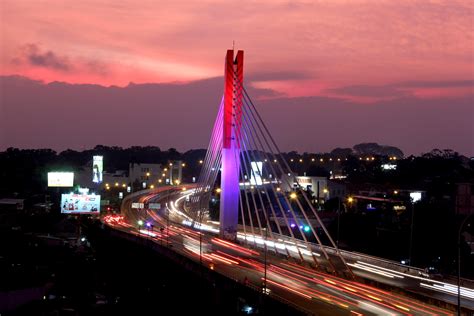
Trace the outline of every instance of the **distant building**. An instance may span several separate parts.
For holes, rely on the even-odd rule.
[[[162,175],[165,173],[163,168],[161,164],[141,163],[129,163],[129,175],[128,179],[131,184],[138,182],[143,184],[144,182],[147,187],[153,184],[156,186],[161,179],[162,183],[166,177]]]
[[[335,181],[332,181],[325,177],[307,176],[290,176],[288,177],[293,185],[291,189],[288,186],[283,184],[283,189],[286,191],[296,188],[300,186],[305,190],[311,190],[314,198],[320,202],[324,202],[332,198],[336,198],[337,197],[343,199],[346,195],[346,186],[342,184]]]
[[[179,160],[180,161],[176,161],[170,162],[167,168],[167,173],[169,181],[172,184],[178,184],[182,183],[182,174],[183,162]]]
[[[455,203],[456,203],[455,208],[457,214],[466,215],[474,213],[474,185],[471,183],[458,183],[457,186],[456,196]]]
[[[24,199],[15,199],[3,198],[5,199],[0,199],[0,209],[5,210],[23,210],[24,208]]]

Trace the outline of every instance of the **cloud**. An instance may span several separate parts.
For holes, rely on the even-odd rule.
[[[59,56],[55,53],[50,50],[44,51],[37,45],[29,43],[25,45],[22,50],[22,56],[16,57],[15,62],[25,62],[33,66],[37,66],[47,68],[51,68],[58,71],[69,72],[73,68],[70,63],[68,58],[63,56]]]
[[[394,86],[402,87],[421,88],[451,88],[474,87],[474,80],[454,80],[450,81],[409,81],[403,82],[393,85]]]
[[[324,93],[332,96],[345,97],[364,97],[371,98],[375,101],[379,99],[388,99],[401,98],[411,96],[416,96],[419,91],[431,91],[440,93],[443,92],[448,92],[444,95],[455,94],[474,94],[474,80],[453,80],[451,81],[408,81],[382,85],[353,85],[324,90]]]
[[[0,133],[4,135],[3,149],[12,146],[27,148],[49,147],[57,149],[92,147],[98,144],[126,146],[135,145],[155,145],[165,148],[173,147],[183,150],[206,147],[222,96],[223,78],[219,77],[185,83],[149,84],[131,84],[125,87],[107,87],[96,85],[57,83],[44,84],[21,77],[0,77],[0,84],[4,92],[2,103],[3,109]],[[399,147],[408,154],[426,152],[434,148],[450,148],[463,154],[474,155],[474,146],[472,118],[474,114],[471,97],[466,96],[453,98],[421,99],[414,96],[409,96],[380,101],[376,106],[362,106],[348,98],[322,97],[313,97],[258,99],[259,95],[267,91],[249,90],[250,96],[280,148],[284,151],[294,150],[315,152],[331,150],[336,147],[349,147],[362,142],[375,142]]]
[[[277,72],[265,72],[251,73],[246,76],[249,81],[277,81],[298,80],[302,80],[314,78],[312,75],[303,71],[279,71]]]
[[[400,97],[404,96],[408,94],[407,92],[402,90],[398,87],[396,87],[389,85],[382,86],[362,85],[352,85],[338,88],[330,89],[325,90],[324,92],[331,95],[347,96],[364,97],[386,98],[387,97]]]
[[[10,60],[12,65],[32,68],[40,68],[48,71],[52,71],[57,74],[69,76],[76,75],[80,73],[88,73],[104,77],[110,74],[109,66],[105,62],[94,59],[71,57],[66,55],[62,55],[47,49],[45,49],[39,45],[34,43],[27,43],[19,48],[17,55]]]

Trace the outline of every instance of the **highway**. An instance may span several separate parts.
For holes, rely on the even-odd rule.
[[[103,222],[116,229],[147,238],[164,246],[172,247],[174,251],[204,265],[208,268],[286,302],[297,306],[304,311],[320,315],[452,315],[454,313],[396,293],[383,290],[358,282],[338,277],[310,267],[311,258],[315,255],[322,266],[327,263],[315,244],[310,249],[302,243],[297,245],[286,236],[278,236],[276,240],[267,240],[264,234],[255,235],[239,232],[238,236],[239,244],[234,243],[218,238],[218,222],[207,222],[197,229],[190,227],[192,221],[183,208],[184,201],[193,192],[191,187],[179,187],[163,187],[134,194],[126,198],[122,205],[122,215],[111,215],[103,217]],[[359,254],[353,257],[347,252],[343,254],[356,276],[453,303],[456,303],[456,295],[452,293],[453,285],[414,274],[402,272],[371,261]],[[146,203],[151,202],[161,203],[163,207],[159,210],[135,209],[131,207],[132,202]],[[474,309],[474,293],[472,289],[463,288],[463,296],[462,305]],[[329,254],[336,250],[326,249]],[[139,221],[144,222],[139,227]],[[305,261],[300,261],[301,255]]]

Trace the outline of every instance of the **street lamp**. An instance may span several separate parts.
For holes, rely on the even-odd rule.
[[[146,180],[146,185],[148,185],[149,178],[150,176],[150,172],[146,172],[146,178],[147,182]]]
[[[414,213],[415,211],[414,206],[414,202],[412,201],[410,201],[411,213],[411,220],[410,229],[410,233],[409,256],[409,265],[412,266],[413,266],[412,261],[412,257],[413,239],[414,221]]]
[[[264,274],[263,291],[261,291],[265,294],[267,294],[267,245],[268,231],[267,227],[262,229],[266,230],[265,231],[265,235],[264,250]]]
[[[342,198],[338,197],[338,202],[337,219],[337,232],[336,247],[339,248],[339,243],[340,221],[340,213],[341,199]]]
[[[457,263],[458,267],[457,268],[458,272],[457,281],[457,287],[458,287],[457,291],[458,315],[460,316],[461,314],[461,284],[460,286],[461,280],[460,282],[461,276],[461,236],[462,230],[464,226],[467,221],[473,214],[473,212],[465,217],[460,226],[459,229],[457,238],[458,238],[457,242],[458,250],[457,248],[458,254]]]

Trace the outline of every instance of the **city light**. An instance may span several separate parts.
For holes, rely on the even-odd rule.
[[[152,183],[152,185],[150,185],[150,189],[153,189],[155,187]]]
[[[117,183],[116,181],[115,186],[118,187],[119,185],[118,181]]]
[[[349,197],[348,200],[349,203],[352,203],[354,199],[351,197]]]
[[[187,165],[184,163],[182,163],[182,167],[185,167]]]
[[[221,193],[221,189],[219,188],[217,188],[216,191],[216,193]]]
[[[203,164],[203,160],[199,160],[199,164]]]
[[[150,172],[147,172],[146,175],[148,178],[150,176]]]
[[[324,188],[323,191],[324,193],[328,193],[329,192],[328,189]]]
[[[142,226],[143,225],[143,221],[142,220],[138,220],[138,222],[137,222],[139,226]]]
[[[293,191],[290,195],[291,200],[292,199],[296,199],[297,198],[297,194],[294,192]]]

